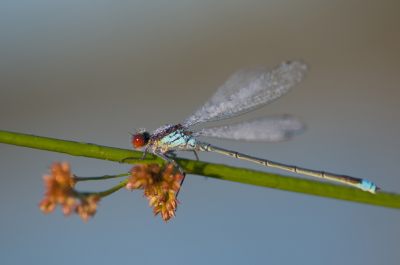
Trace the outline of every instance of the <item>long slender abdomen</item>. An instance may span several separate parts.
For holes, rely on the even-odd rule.
[[[375,194],[378,189],[375,184],[369,181],[344,175],[340,175],[326,172],[313,170],[290,165],[288,165],[271,161],[254,157],[248,155],[233,151],[221,148],[204,142],[196,141],[195,147],[202,151],[214,152],[219,153],[240,159],[247,160],[256,163],[285,170],[315,177],[343,183]]]

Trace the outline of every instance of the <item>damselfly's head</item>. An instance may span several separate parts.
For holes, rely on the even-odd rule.
[[[143,147],[144,146],[149,142],[150,138],[150,134],[143,129],[140,129],[139,132],[135,133],[132,138],[133,147],[138,149]]]

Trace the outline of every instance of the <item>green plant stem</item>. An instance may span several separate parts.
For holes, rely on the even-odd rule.
[[[130,175],[132,173],[124,173],[126,174],[113,175],[109,175],[94,177],[78,177],[74,175],[74,179],[77,181],[83,181],[98,180],[102,180],[106,179],[117,178]]]
[[[79,193],[86,196],[95,195],[102,197],[105,197],[119,190],[124,187],[125,187],[126,183],[128,182],[129,178],[128,178],[121,182],[117,185],[107,190],[100,192],[87,192]]]
[[[266,187],[296,192],[369,204],[395,208],[400,208],[400,195],[381,191],[376,194],[365,192],[351,187],[318,181],[306,179],[291,177],[222,165],[175,158],[174,160],[181,165],[184,170],[189,174],[193,174],[220,179]],[[75,142],[10,132],[0,131],[0,143],[4,143],[57,152],[73,155],[108,160],[117,162],[127,157],[136,157],[141,158],[142,152],[103,146],[92,144]],[[143,163],[147,164],[154,163],[161,165],[165,163],[162,159],[152,154],[147,154],[146,160],[127,160],[127,162],[136,164]],[[122,182],[113,188],[100,194],[110,194],[121,188]]]

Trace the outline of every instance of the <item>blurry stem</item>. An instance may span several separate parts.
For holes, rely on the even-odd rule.
[[[74,180],[78,181],[82,181],[97,180],[101,180],[115,178],[126,176],[130,175],[132,173],[124,173],[126,174],[112,175],[107,175],[96,177],[79,177],[75,175],[74,176]]]
[[[104,191],[100,192],[86,192],[80,193],[81,195],[86,196],[97,195],[95,196],[105,197],[119,190],[124,187],[127,183],[129,179],[129,177],[114,187]]]

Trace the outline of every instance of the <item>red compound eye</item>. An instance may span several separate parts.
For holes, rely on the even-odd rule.
[[[141,135],[134,135],[133,138],[133,142],[134,148],[138,148],[143,146],[145,141],[143,136]]]

